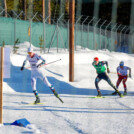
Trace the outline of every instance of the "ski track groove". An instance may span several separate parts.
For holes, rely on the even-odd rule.
[[[64,117],[59,115],[52,111],[51,112],[52,114],[57,117],[60,118],[65,121],[67,125],[80,134],[89,134],[84,132],[76,126],[73,122],[69,121],[69,119],[65,119]]]
[[[119,99],[115,98],[115,103],[116,101],[119,105],[131,110],[134,110],[134,109],[120,102]]]

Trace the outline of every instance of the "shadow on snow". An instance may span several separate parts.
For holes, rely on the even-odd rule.
[[[11,78],[9,79],[4,79],[4,82],[8,83],[8,84],[14,91],[19,92],[28,93],[32,93],[31,80],[31,71],[27,69],[26,69],[22,71],[21,72],[20,67],[15,66],[11,65]],[[47,77],[49,82],[55,87],[56,91],[60,94],[79,95],[96,95],[97,93],[96,89],[81,88],[78,88],[73,86],[66,82],[62,81],[59,80],[53,77]],[[36,88],[37,86],[37,91],[40,93],[50,94],[52,93],[50,89],[44,84],[42,80],[38,79],[37,78],[37,83]],[[102,94],[108,93],[112,93],[113,91],[106,90],[102,90]]]
[[[31,106],[25,107],[27,106],[22,107],[18,106],[3,106],[4,109],[15,110],[33,111],[37,111],[52,112],[63,112],[67,113],[65,112],[70,113],[95,113],[93,114],[98,113],[102,113],[106,114],[104,113],[109,114],[107,113],[112,114],[110,113],[115,114],[121,114],[121,113],[123,114],[128,113],[126,114],[130,113],[128,114],[134,114],[134,109],[132,108],[121,108],[123,109],[119,108],[88,108],[90,107],[86,108],[82,108],[78,107],[79,108],[74,107],[76,108],[72,107],[64,107],[48,106],[37,106],[33,105],[35,106]]]

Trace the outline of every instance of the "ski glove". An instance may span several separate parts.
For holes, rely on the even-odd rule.
[[[41,63],[37,65],[37,68],[41,67],[42,64]]]
[[[108,67],[107,69],[107,73],[110,73],[110,71]]]
[[[21,71],[25,69],[24,68],[22,65],[21,70]]]
[[[121,76],[121,75],[118,71],[117,73],[118,77]]]
[[[45,62],[43,62],[39,64],[38,63],[37,68],[43,66],[41,65],[45,64]]]

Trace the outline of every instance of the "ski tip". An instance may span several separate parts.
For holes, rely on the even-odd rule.
[[[121,95],[120,98],[122,98],[126,96],[127,95]]]
[[[62,99],[59,98],[59,100],[63,103],[64,103]]]
[[[107,98],[103,96],[97,97],[99,96],[93,96],[88,98]]]

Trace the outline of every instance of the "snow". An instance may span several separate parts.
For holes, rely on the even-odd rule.
[[[11,53],[10,57],[11,61],[11,79],[4,79],[3,100],[3,125],[0,126],[0,133],[5,134],[9,133],[11,134],[30,133],[37,134],[35,133],[46,134],[98,134],[133,134],[134,128],[134,95],[133,86],[134,80],[129,77],[127,82],[128,90],[129,95],[125,97],[121,98],[117,96],[112,96],[104,98],[98,99],[93,99],[88,97],[97,95],[95,87],[94,82],[96,76],[96,72],[93,66],[91,65],[94,57],[98,56],[102,60],[107,60],[109,64],[110,72],[109,76],[114,84],[115,84],[117,80],[116,69],[122,59],[128,67],[132,67],[132,76],[134,76],[133,66],[134,66],[134,54],[129,54],[113,52],[102,50],[95,51],[86,49],[79,49],[78,47],[75,53],[75,78],[74,82],[69,82],[69,56],[68,51],[59,50],[58,54],[55,49],[50,49],[50,53],[41,54],[41,56],[46,59],[47,63],[60,59],[62,60],[49,65],[42,67],[44,68],[44,72],[47,76],[49,81],[53,84],[56,90],[64,102],[63,104],[55,97],[47,86],[39,79],[37,83],[37,88],[41,101],[46,104],[40,105],[26,105],[26,103],[30,103],[35,101],[30,82],[30,69],[25,69],[24,71],[20,71],[20,68],[27,54],[27,48],[31,45],[27,42],[19,44],[19,49],[16,54]],[[11,125],[10,124],[16,120],[20,119],[25,118],[32,124],[25,128]],[[108,93],[112,93],[114,91],[106,82],[102,80],[99,84],[102,94]],[[40,54],[40,50],[41,49],[33,47],[36,53]],[[123,94],[123,87],[121,82],[119,89]],[[12,49],[11,46],[6,46],[9,47]],[[29,67],[29,64],[26,65]]]

